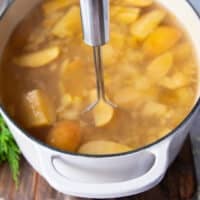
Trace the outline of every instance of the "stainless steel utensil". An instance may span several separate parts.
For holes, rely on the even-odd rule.
[[[106,98],[105,91],[103,72],[101,53],[101,46],[105,44],[109,41],[109,7],[109,0],[80,0],[81,13],[82,23],[83,35],[83,39],[85,43],[93,47],[94,62],[96,75],[97,93],[97,100],[86,108],[84,112],[90,111],[91,110],[101,101],[106,102],[104,103],[108,104],[113,107],[117,107],[116,106]]]

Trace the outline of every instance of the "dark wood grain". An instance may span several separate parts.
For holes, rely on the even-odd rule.
[[[190,200],[195,193],[196,189],[196,182],[193,161],[191,149],[189,140],[187,140],[180,154],[168,171],[163,181],[156,187],[144,193],[134,196],[123,198],[125,200]],[[67,196],[57,192],[49,186],[47,182],[34,171],[23,158],[21,162],[21,166],[20,185],[17,191],[13,182],[7,165],[0,166],[0,200],[81,200],[81,199],[74,197]]]
[[[0,197],[2,197],[7,200],[8,199],[10,199],[10,195],[12,188],[11,190],[13,183],[11,176],[10,177],[10,172],[7,165],[2,165],[0,168]]]
[[[62,193],[56,192],[52,189],[52,188],[48,186],[47,182],[43,179],[39,177],[39,176],[38,174],[37,191],[36,189],[35,199],[38,200],[46,199],[49,200],[53,200],[55,199],[64,200],[64,198],[65,200],[64,195],[60,194]]]

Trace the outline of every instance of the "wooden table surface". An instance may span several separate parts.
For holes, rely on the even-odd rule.
[[[156,187],[149,191],[142,194],[130,197],[124,198],[122,199],[130,200],[128,199],[137,200],[190,200],[194,195],[196,191],[196,184],[194,168],[192,155],[190,146],[190,142],[188,139],[185,145],[177,159],[170,168],[167,174],[162,182]],[[34,171],[24,159],[21,160],[21,166],[20,185],[17,191],[12,180],[10,172],[8,168],[7,164],[0,166],[0,200],[72,200],[81,199],[79,198],[71,197],[57,192],[49,186],[45,180]]]

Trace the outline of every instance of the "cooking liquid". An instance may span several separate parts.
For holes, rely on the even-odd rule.
[[[126,8],[126,14],[132,6],[123,7],[123,1],[118,2],[116,6],[115,1],[111,1],[111,42],[103,47],[102,53],[106,94],[110,100],[121,108],[128,109],[132,117],[128,119],[116,109],[111,121],[102,127],[96,127],[88,125],[84,125],[81,130],[83,135],[82,142],[83,143],[93,140],[107,140],[116,142],[127,145],[134,149],[141,147],[155,141],[164,136],[176,127],[187,115],[190,112],[195,100],[197,92],[197,70],[198,66],[191,42],[187,35],[174,16],[155,3],[151,6],[147,8],[141,8],[140,13],[140,17],[153,10],[160,9],[167,13],[165,19],[161,22],[159,26],[169,26],[178,29],[182,35],[180,40],[172,47],[166,51],[173,55],[173,64],[168,74],[160,80],[152,83],[150,79],[162,72],[162,69],[150,75],[152,77],[147,76],[147,69],[151,62],[159,56],[151,58],[146,55],[143,50],[144,41],[137,41],[130,32],[131,24],[122,24],[118,7]],[[69,34],[67,37],[59,37],[53,34],[52,30],[55,26],[72,7],[78,7],[78,1],[68,7],[48,13],[43,11],[45,4],[51,2],[47,0],[37,7],[32,10],[16,28],[11,37],[5,50],[1,64],[1,89],[3,96],[3,103],[9,113],[17,123],[35,137],[45,142],[49,131],[53,124],[46,127],[28,128],[22,123],[23,114],[20,109],[21,102],[22,97],[30,91],[37,89],[43,90],[54,104],[56,109],[56,121],[67,119],[73,119],[80,120],[76,116],[90,104],[89,95],[90,91],[96,89],[95,73],[93,67],[93,60],[91,48],[87,46],[82,42],[81,29],[81,24],[74,24],[70,31],[74,28],[78,32]],[[13,61],[13,59],[27,53],[32,53],[50,46],[59,46],[61,53],[57,59],[44,66],[35,69],[16,65]],[[66,97],[70,97],[72,100],[68,106],[65,101]],[[175,85],[183,82],[182,86],[170,89]],[[165,81],[168,86],[164,85]]]

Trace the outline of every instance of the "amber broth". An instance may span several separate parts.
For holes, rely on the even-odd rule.
[[[128,110],[131,114],[131,118],[128,119],[119,112],[115,112],[110,122],[101,127],[95,127],[81,122],[82,144],[92,140],[106,140],[123,144],[135,149],[151,143],[164,136],[172,130],[188,115],[195,101],[197,91],[198,69],[197,60],[193,51],[193,47],[191,42],[184,30],[175,17],[159,5],[155,3],[146,7],[140,8],[140,14],[134,22],[128,23],[122,16],[120,19],[120,7],[125,8],[124,14],[131,11],[126,9],[136,9],[130,5],[123,6],[122,1],[112,1],[111,10],[111,42],[103,47],[103,53],[106,90],[109,98],[121,107]],[[84,44],[82,40],[81,29],[81,25],[77,24],[72,28],[73,32],[65,37],[59,37],[58,35],[52,34],[52,30],[56,23],[70,10],[72,6],[80,6],[76,3],[48,13],[44,11],[44,5],[51,1],[44,1],[34,9],[18,24],[9,41],[4,52],[1,64],[2,68],[2,86],[3,102],[8,112],[18,124],[34,136],[45,142],[50,129],[54,124],[50,124],[40,127],[27,127],[23,120],[26,116],[22,113],[21,106],[23,96],[32,90],[39,89],[45,92],[45,93],[53,103],[56,111],[56,121],[69,120],[73,120],[80,121],[79,116],[80,112],[90,103],[89,96],[91,91],[95,89],[95,77],[93,65],[92,49]],[[160,9],[167,13],[163,20],[151,31],[152,34],[158,27],[165,26],[174,28],[180,33],[180,37],[171,47],[156,55],[149,55],[143,48],[144,44],[148,39],[150,34],[144,39],[139,39],[132,33],[131,29],[136,22],[144,15],[156,9]],[[20,66],[13,62],[13,59],[22,55],[34,52],[53,46],[58,46],[60,53],[58,57],[44,66],[33,68]],[[156,75],[163,72],[161,65],[157,73],[147,72],[150,65],[155,59],[167,53],[173,58],[173,63],[169,70],[162,76]],[[70,103],[66,103],[67,99],[72,99]],[[173,41],[172,37],[169,41]]]

